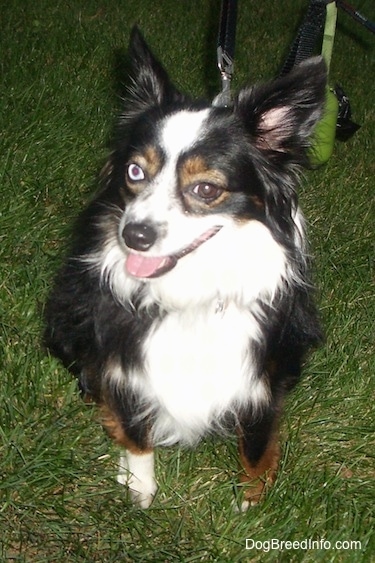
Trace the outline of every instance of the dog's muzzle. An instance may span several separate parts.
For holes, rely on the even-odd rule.
[[[194,251],[204,243],[218,233],[222,226],[215,226],[206,231],[186,247],[170,255],[162,256],[150,256],[143,253],[150,249],[157,240],[158,234],[155,228],[151,225],[147,223],[131,223],[126,224],[123,230],[122,235],[126,245],[131,250],[126,259],[125,267],[128,274],[138,278],[156,278],[172,270],[177,264],[180,259]]]

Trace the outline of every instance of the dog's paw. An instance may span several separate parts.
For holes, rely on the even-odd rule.
[[[232,503],[233,512],[237,514],[245,513],[246,512],[252,507],[257,505],[259,501],[255,500],[249,500],[244,499],[240,500],[234,500]]]
[[[240,489],[237,494],[235,499],[232,504],[235,513],[245,513],[249,508],[257,505],[262,502],[266,494],[268,487],[270,486],[274,479],[271,480],[259,478],[246,482],[246,476],[242,476]]]
[[[232,503],[232,508],[234,513],[237,514],[243,513],[247,512],[247,511],[250,506],[250,502],[245,500],[239,502],[236,500],[235,499]]]
[[[130,497],[133,504],[138,507],[144,509],[148,508],[152,503],[157,490],[157,485],[154,479],[150,479],[142,481],[131,474],[120,471],[117,477],[117,481],[128,488]]]
[[[153,453],[137,456],[128,452],[120,456],[119,467],[119,472],[117,476],[117,481],[128,488],[130,497],[133,504],[138,507],[144,509],[148,508],[151,504],[157,491],[157,485],[154,477],[153,464]]]

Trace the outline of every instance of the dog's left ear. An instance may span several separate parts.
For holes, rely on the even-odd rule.
[[[133,110],[143,111],[148,108],[155,106],[167,105],[183,98],[183,96],[172,84],[165,69],[153,54],[143,37],[137,26],[134,26],[131,33],[129,48],[130,61],[133,69],[132,76],[132,83],[129,89],[130,100],[133,104]]]
[[[269,160],[293,162],[297,164],[306,164],[306,149],[310,146],[312,133],[323,112],[327,79],[326,67],[321,57],[315,57],[300,64],[288,74],[269,83],[240,91],[235,103],[235,111],[241,118],[255,145]]]

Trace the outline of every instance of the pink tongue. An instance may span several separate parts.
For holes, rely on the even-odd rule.
[[[128,273],[136,277],[144,278],[155,277],[173,268],[177,262],[177,260],[171,257],[145,257],[139,254],[134,254],[132,253],[128,255],[126,262],[126,269]]]

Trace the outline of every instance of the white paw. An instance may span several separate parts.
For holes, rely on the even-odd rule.
[[[148,508],[152,503],[157,489],[156,482],[147,484],[142,483],[142,488],[144,490],[137,490],[130,485],[129,486],[129,491],[131,499],[133,504],[138,507],[144,509]],[[137,487],[140,489],[141,487]]]
[[[149,507],[153,500],[157,490],[157,485],[155,479],[140,480],[128,472],[125,473],[120,471],[117,477],[117,480],[120,484],[128,487],[130,496],[133,504],[138,506],[144,509]]]
[[[258,506],[256,505],[259,504],[256,500],[251,501],[247,500],[238,501],[233,499],[232,504],[232,508],[235,514],[236,513],[243,513],[247,512],[250,507]]]
[[[128,487],[131,499],[133,504],[143,509],[148,508],[151,504],[154,498],[157,489],[157,485],[154,476],[154,461],[153,452],[140,455],[136,455],[126,451],[124,454],[120,456],[119,469],[117,480],[119,483]]]
[[[237,514],[246,512],[250,506],[250,502],[245,500],[239,503],[237,500],[233,500],[232,502],[232,506],[233,512]]]

